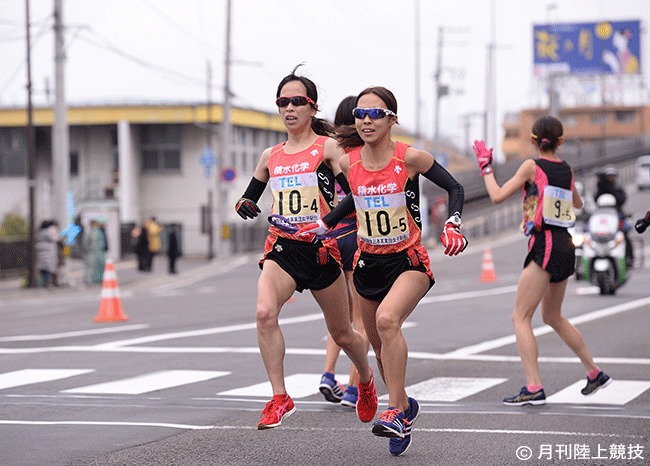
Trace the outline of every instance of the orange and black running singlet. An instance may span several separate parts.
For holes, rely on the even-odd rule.
[[[419,181],[409,179],[404,158],[408,145],[398,141],[394,154],[387,166],[378,171],[368,171],[363,166],[360,154],[361,148],[356,148],[349,153],[350,167],[348,179],[354,198],[358,225],[357,239],[360,251],[376,254],[384,254],[398,252],[419,244],[421,239],[421,223],[419,205]]]
[[[278,144],[272,148],[268,165],[270,177],[270,185],[273,196],[272,213],[283,216],[295,225],[300,227],[319,220],[334,208],[336,201],[335,179],[332,171],[323,161],[324,143],[329,138],[320,135],[317,140],[305,150],[292,154],[286,154],[283,149],[286,143]],[[271,226],[269,232],[276,235],[294,239],[301,239]]]

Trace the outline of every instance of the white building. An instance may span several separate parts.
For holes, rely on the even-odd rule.
[[[80,106],[67,108],[70,140],[70,187],[76,206],[76,214],[85,226],[95,217],[106,216],[109,257],[115,259],[129,249],[129,233],[132,227],[151,217],[168,228],[173,224],[179,224],[181,248],[185,255],[207,255],[209,246],[208,235],[201,231],[201,208],[208,204],[208,191],[212,191],[215,208],[218,183],[223,183],[225,198],[220,203],[225,233],[235,232],[222,246],[223,250],[238,251],[261,247],[262,241],[257,239],[267,228],[265,217],[244,223],[234,211],[234,204],[246,188],[260,155],[264,149],[286,139],[286,132],[279,115],[249,109],[233,108],[231,113],[232,129],[231,153],[225,155],[223,163],[235,177],[233,181],[221,181],[213,165],[208,178],[200,159],[209,144],[217,158],[220,153],[222,107],[216,104],[209,109],[203,104],[158,105]],[[29,219],[29,189],[27,175],[28,153],[26,139],[27,114],[24,108],[0,108],[0,221],[10,212]],[[53,217],[52,160],[53,108],[38,108],[33,111],[36,140],[35,224]],[[215,229],[215,253],[220,232],[213,214]],[[266,192],[260,206],[270,207],[270,197]],[[208,132],[208,109],[213,130]]]

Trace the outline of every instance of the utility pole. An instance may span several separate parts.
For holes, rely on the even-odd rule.
[[[31,288],[36,286],[35,261],[35,221],[34,217],[35,209],[35,139],[33,123],[32,94],[31,68],[30,21],[30,13],[29,0],[26,0],[26,32],[27,54],[27,92],[28,96],[27,111],[27,132],[26,136],[28,151],[29,217],[29,237],[28,260],[28,277],[27,286]]]
[[[58,222],[61,229],[65,228],[69,221],[67,213],[67,195],[69,188],[70,165],[69,152],[69,130],[67,120],[67,108],[65,98],[65,41],[63,19],[63,0],[54,0],[54,29],[55,61],[55,102],[52,147],[52,157],[53,193],[51,203],[54,217]]]
[[[219,229],[217,237],[218,250],[222,257],[227,257],[229,253],[226,246],[229,245],[229,241],[225,241],[223,237],[226,216],[225,203],[227,200],[227,193],[222,175],[223,170],[226,165],[226,158],[230,156],[231,136],[232,132],[231,115],[231,93],[230,86],[231,46],[231,0],[227,0],[226,5],[226,32],[224,64],[224,94],[222,138],[221,150],[217,167],[217,204],[216,208],[217,216],[217,225]]]
[[[490,41],[487,46],[486,69],[485,106],[485,111],[486,117],[484,121],[484,127],[485,141],[488,147],[495,147],[495,162],[500,162],[497,156],[498,152],[497,145],[496,129],[497,125],[496,106],[496,72],[494,64],[494,59],[496,44],[496,13],[495,0],[491,0],[490,5]]]
[[[213,177],[207,177],[208,192],[207,193],[208,198],[207,203],[207,214],[205,220],[207,222],[208,246],[208,252],[207,259],[211,261],[214,257],[214,225],[212,220],[213,204],[213,194],[212,185]],[[212,84],[212,70],[210,61],[207,61],[206,66],[207,78],[207,93],[206,122],[206,148],[212,152],[212,120],[212,94],[211,90]],[[209,167],[205,169],[209,171]]]
[[[432,152],[435,157],[439,150],[439,116],[440,98],[443,96],[448,94],[448,86],[440,86],[440,77],[442,65],[443,35],[443,26],[438,26],[438,33],[437,54],[436,67],[433,75],[434,79],[434,125],[433,148]]]
[[[415,81],[414,85],[415,93],[415,139],[417,148],[422,149],[421,116],[421,85],[420,81],[421,77],[421,48],[420,25],[420,0],[415,0],[415,4],[414,8],[415,12],[415,48]]]

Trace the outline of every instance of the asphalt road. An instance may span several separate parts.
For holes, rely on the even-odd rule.
[[[650,324],[650,258],[614,296],[602,296],[587,283],[571,279],[562,313],[575,321],[600,367],[615,379],[610,387],[586,398],[578,393],[586,381],[583,367],[558,336],[542,324],[539,310],[532,323],[538,330],[540,371],[549,402],[544,407],[503,407],[501,399],[517,393],[525,381],[514,340],[510,317],[526,245],[524,237],[507,233],[490,241],[472,244],[459,258],[444,257],[438,245],[429,249],[437,282],[403,327],[410,351],[406,390],[420,401],[422,413],[414,427],[412,447],[399,459],[388,454],[387,440],[371,435],[369,424],[360,423],[352,409],[325,402],[316,389],[324,362],[326,329],[319,310],[309,293],[298,294],[280,313],[286,345],[285,376],[298,410],[275,429],[260,432],[254,428],[271,393],[256,341],[254,316],[258,254],[209,263],[181,262],[177,277],[159,273],[143,278],[129,267],[117,268],[126,323],[93,323],[99,307],[99,288],[28,292],[0,292],[0,465],[237,465],[268,464],[307,465],[336,464],[466,465],[565,464],[642,465],[650,463],[650,347],[647,335]],[[493,254],[497,282],[479,282],[485,248]],[[650,207],[650,193],[631,193],[629,209],[639,215]],[[350,362],[342,353],[337,366],[337,377],[343,380]],[[378,380],[381,409],[386,407],[386,387]]]

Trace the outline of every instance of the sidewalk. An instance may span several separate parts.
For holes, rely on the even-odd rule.
[[[217,259],[209,261],[204,257],[182,257],[177,260],[177,274],[168,274],[168,261],[166,256],[160,255],[154,258],[152,272],[144,272],[137,270],[137,260],[133,257],[127,257],[115,263],[115,269],[120,290],[158,286],[165,286],[181,279],[185,279],[208,268],[218,267],[224,263],[235,260],[239,256],[221,260]],[[56,287],[49,287],[27,288],[23,287],[24,280],[23,276],[0,279],[0,301],[15,299],[71,294],[100,294],[102,283],[90,285],[84,284],[84,261],[79,259],[67,259],[66,267],[67,285]]]

